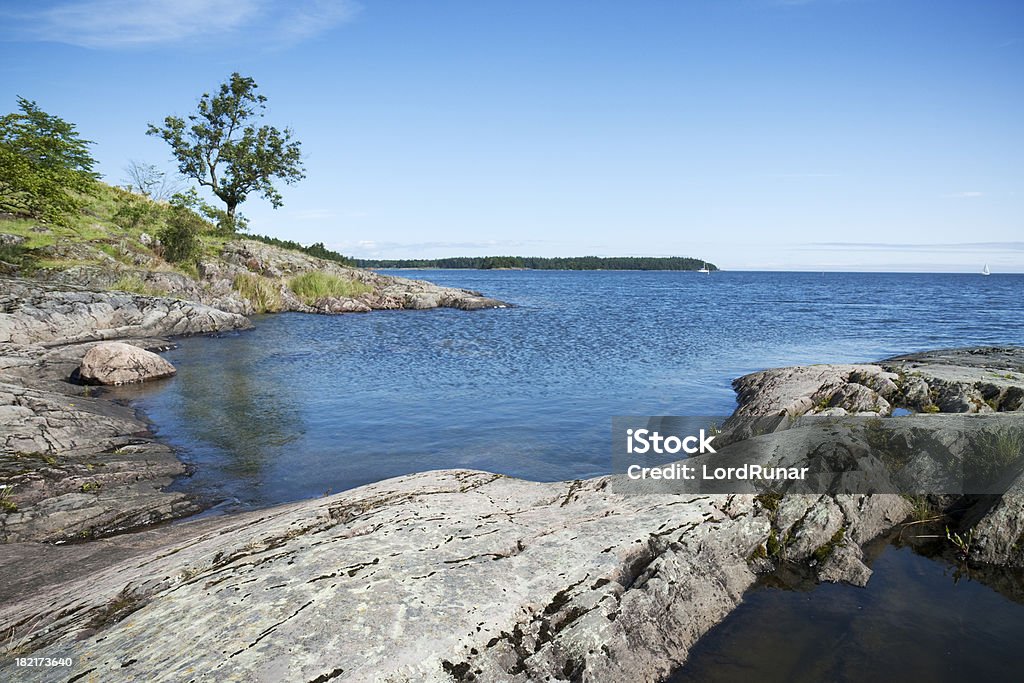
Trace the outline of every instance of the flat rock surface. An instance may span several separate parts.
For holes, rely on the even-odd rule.
[[[103,542],[126,559],[69,581],[56,564],[60,590],[44,589],[45,577],[2,577],[34,586],[32,591],[7,590],[20,598],[4,605],[0,628],[32,656],[74,657],[73,673],[104,681],[163,680],[298,680],[397,681],[660,680],[683,660],[694,641],[733,609],[756,577],[760,552],[778,520],[822,519],[820,536],[846,526],[853,537],[870,536],[892,524],[902,501],[888,496],[836,501],[813,496],[794,496],[778,511],[767,510],[754,496],[624,496],[614,493],[609,478],[549,484],[531,483],[487,473],[455,470],[424,473],[381,482],[329,497],[252,513],[172,527],[162,541],[144,548],[118,548],[118,537]],[[803,535],[788,551],[798,560],[817,542]],[[48,672],[24,670],[19,680],[44,680]]]

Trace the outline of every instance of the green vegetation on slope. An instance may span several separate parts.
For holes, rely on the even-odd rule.
[[[239,238],[252,239],[285,249],[346,265],[355,265],[352,260],[319,244],[305,246],[293,241],[261,236],[237,235],[225,232],[194,209],[189,197],[180,195],[169,202],[157,202],[145,197],[95,180],[89,194],[76,194],[79,209],[59,223],[53,223],[41,218],[0,214],[0,234],[14,235],[24,240],[19,244],[0,244],[0,273],[9,272],[31,275],[42,270],[61,270],[74,266],[100,266],[112,269],[168,270],[196,277],[198,260],[217,258],[228,241]]]
[[[74,125],[43,111],[33,102],[19,97],[19,112],[0,116],[0,234],[15,236],[0,240],[0,273],[30,275],[41,270],[60,270],[76,266],[97,266],[112,270],[175,271],[196,278],[198,260],[217,258],[236,229],[244,229],[245,220],[235,213],[225,220],[226,212],[209,205],[193,189],[172,195],[169,201],[157,201],[148,196],[174,187],[153,167],[133,162],[129,171],[136,193],[100,182],[92,170],[95,163],[88,151],[90,141],[81,139]],[[230,147],[229,175],[246,169],[257,177],[258,189],[278,205],[280,197],[269,183],[271,177],[282,177],[288,182],[302,176],[294,157],[299,147],[286,145],[280,160],[259,159],[258,168],[250,167],[248,154],[274,154],[277,143],[287,138],[287,130],[272,142],[236,140],[222,143]],[[307,247],[292,241],[254,235],[256,240],[350,266],[353,261],[319,243]],[[255,116],[262,107],[262,98],[253,94],[255,82],[233,75],[226,101],[253,107]],[[235,178],[231,187],[235,200],[241,201],[249,186]],[[204,99],[209,107],[219,99]],[[236,80],[243,91],[235,92]]]
[[[696,271],[706,264],[703,260],[685,257],[599,257],[593,256],[544,258],[546,257],[490,256],[486,257],[458,257],[438,259],[403,259],[381,260],[361,259],[356,261],[356,266],[368,268],[428,268],[451,269],[484,269],[515,268],[545,270],[651,270]],[[709,270],[718,270],[715,265],[707,263]]]

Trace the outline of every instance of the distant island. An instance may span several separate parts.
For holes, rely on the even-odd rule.
[[[687,257],[599,257],[595,256],[565,257],[488,256],[484,257],[456,257],[436,259],[356,259],[356,266],[364,268],[414,269],[523,269],[546,270],[641,270],[696,271],[704,267],[711,271],[719,270],[715,265],[701,260]]]

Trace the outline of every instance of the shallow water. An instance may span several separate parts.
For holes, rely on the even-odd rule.
[[[479,468],[541,481],[597,476],[610,471],[610,423],[612,415],[728,415],[735,405],[730,380],[749,371],[788,364],[871,360],[922,349],[973,344],[1024,343],[1024,276],[861,274],[503,271],[404,271],[398,274],[479,290],[515,304],[516,308],[467,312],[452,310],[380,312],[332,317],[288,314],[256,318],[256,330],[221,337],[184,339],[167,357],[178,367],[178,377],[145,388],[137,400],[160,436],[177,446],[197,470],[174,486],[234,506],[261,506],[310,497],[409,472],[450,467]]]
[[[911,548],[887,545],[872,565],[873,575],[865,588],[825,583],[803,591],[764,587],[750,592],[739,607],[695,645],[686,664],[669,679],[669,683],[737,683],[755,680],[765,683],[818,683],[822,681],[922,681],[958,683],[965,681],[1021,681],[1023,676],[1020,646],[1024,639],[1024,606],[949,565],[914,553]],[[1024,587],[1021,573],[1005,573],[1003,587],[1012,587],[1019,594]]]

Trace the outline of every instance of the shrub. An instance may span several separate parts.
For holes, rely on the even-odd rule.
[[[163,246],[163,255],[165,260],[172,263],[177,263],[195,260],[201,252],[201,244],[199,236],[206,226],[205,222],[193,212],[183,207],[171,205],[166,226],[159,231],[158,236]]]
[[[280,311],[282,307],[281,293],[276,283],[266,278],[251,274],[239,274],[234,278],[233,285],[234,289],[254,306],[259,313]]]
[[[34,258],[31,251],[20,244],[0,244],[0,264],[9,264],[17,268],[32,270],[34,263]]]
[[[117,225],[125,229],[138,230],[151,226],[160,218],[161,207],[145,198],[129,194],[118,199],[118,207],[111,219]]]
[[[293,278],[289,281],[289,288],[307,305],[311,305],[318,300],[326,297],[351,298],[373,291],[372,287],[358,280],[342,278],[338,276],[315,271],[311,271]]]

